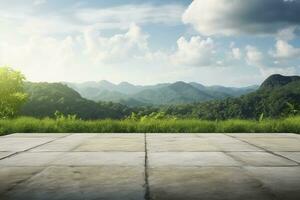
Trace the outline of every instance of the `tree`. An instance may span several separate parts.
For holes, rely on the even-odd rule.
[[[10,118],[16,116],[19,111],[21,107],[25,102],[27,98],[27,96],[25,92],[24,91],[24,85],[25,77],[19,72],[12,69],[8,67],[0,67],[0,119]]]

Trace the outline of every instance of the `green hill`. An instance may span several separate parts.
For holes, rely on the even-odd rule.
[[[147,106],[152,105],[156,106],[173,104],[174,105],[198,102],[203,102],[211,100],[222,99],[229,97],[235,97],[255,91],[258,87],[234,88],[218,86],[212,86],[208,87],[198,83],[192,82],[193,83],[177,82],[172,84],[168,83],[158,84],[157,85],[141,86],[135,85],[125,82],[118,84],[114,84],[107,81],[101,81],[99,82],[89,82],[78,84],[66,83],[71,87],[78,92],[85,98],[95,101],[105,101],[125,104],[132,107],[137,106]]]
[[[299,81],[300,81],[300,77],[298,76],[283,76],[279,74],[275,74],[266,79],[262,84],[260,88],[261,89],[270,89],[286,85],[292,82]]]
[[[170,115],[192,117],[211,120],[220,119],[240,118],[243,119],[257,119],[261,116],[268,117],[278,117],[290,115],[299,114],[300,106],[300,77],[296,76],[290,77],[276,75],[272,75],[261,85],[260,89],[252,93],[236,98],[229,98],[222,100],[212,101],[179,106],[169,106],[162,109],[165,112]]]
[[[75,115],[83,119],[98,119],[111,118],[118,119],[130,114],[131,110],[127,107],[120,104],[112,103],[107,103],[101,102],[97,103],[93,101],[82,98],[80,94],[67,86],[60,83],[27,83],[25,87],[26,92],[29,94],[29,100],[22,108],[21,114],[26,116],[43,117],[52,117],[56,111],[58,111],[66,115],[68,114]]]

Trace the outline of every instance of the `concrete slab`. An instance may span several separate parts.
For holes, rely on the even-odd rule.
[[[113,165],[122,166],[144,166],[145,154],[144,152],[69,152],[62,154],[58,159],[51,163],[52,165],[69,166],[109,166]]]
[[[283,156],[290,159],[295,161],[296,162],[300,163],[300,152],[275,152],[275,153]]]
[[[46,166],[56,159],[58,159],[62,152],[40,152],[42,153],[36,152],[33,153],[29,152],[24,152],[26,153],[21,153],[7,158],[5,159],[0,160],[0,167],[3,166],[12,166],[10,167],[19,166]]]
[[[124,136],[127,138],[123,138],[115,137],[117,138],[98,137],[90,139],[89,139],[82,144],[77,147],[72,150],[74,151],[97,152],[102,151],[113,151],[134,152],[145,152],[144,137],[132,137]]]
[[[221,151],[259,151],[263,151],[263,150],[247,143],[230,137],[226,138],[220,137],[222,138],[214,137],[210,137],[209,140],[211,144],[215,146]]]
[[[162,168],[151,168],[149,171],[149,179],[151,199],[160,200],[197,200],[201,199],[220,200],[264,200],[274,199],[272,194],[265,188],[261,187],[261,183],[245,173],[241,168],[235,167],[226,167],[222,168],[216,167],[217,168],[205,167],[198,168],[196,167],[185,168],[173,167],[164,167]]]
[[[74,134],[67,135],[47,134],[15,134],[15,135],[0,137],[0,199],[81,199],[159,199],[167,200],[206,199],[243,199],[247,200],[290,199],[300,199],[299,143],[300,139],[293,134],[259,134],[232,134],[228,135],[220,134]],[[7,157],[12,153],[16,153]]]
[[[96,133],[94,134],[97,139],[97,137],[100,138],[122,138],[126,139],[135,138],[142,138],[142,140],[145,136],[144,133],[116,133],[112,134],[110,133],[100,133],[98,134]]]
[[[183,138],[153,137],[147,138],[147,147],[150,152],[173,152],[182,151],[186,152],[191,151],[191,152],[200,151],[263,151],[263,150],[254,146],[230,137],[226,136],[222,136],[219,138],[215,135],[207,137],[203,136]]]
[[[299,134],[287,133],[233,133],[229,134],[226,134],[226,135],[235,137],[240,138],[283,138],[300,138],[300,136]]]
[[[299,200],[300,194],[300,167],[250,167],[246,169],[254,176],[254,177],[258,179],[263,183],[263,187],[267,187],[268,188],[275,194],[277,198],[275,199],[294,200]]]
[[[0,152],[0,159],[2,159],[15,153],[16,152]]]
[[[151,133],[147,134],[147,139],[156,139],[169,138],[167,139],[176,138],[195,138],[199,137],[200,134],[192,133],[164,133],[165,134],[157,133]]]
[[[90,199],[129,200],[139,200],[144,199],[144,169],[137,167],[49,167],[42,172],[26,181],[16,186],[14,190],[5,193],[0,195],[0,199],[5,199],[24,200],[22,199],[39,200],[41,199],[46,200],[50,199],[63,200],[71,199],[74,200]]]
[[[155,153],[148,153],[148,159],[149,165],[150,167],[167,166],[239,166],[242,164],[221,152],[158,152]]]
[[[24,151],[37,146],[55,140],[52,138],[47,138],[49,137],[43,138],[12,138],[0,137],[0,151],[10,151],[15,152]]]
[[[220,151],[220,150],[217,146],[213,145],[209,139],[201,138],[197,137],[193,138],[169,138],[165,137],[167,138],[147,138],[147,148],[149,152],[185,152],[206,151]]]
[[[224,139],[228,138],[232,138],[226,134],[220,133],[200,133],[195,135],[199,136],[197,137],[210,138],[226,138]]]
[[[255,166],[293,166],[298,165],[297,163],[273,154],[265,152],[228,152],[230,153],[226,153],[231,156],[235,159],[242,162],[246,165]]]
[[[15,133],[17,134],[12,134],[4,136],[6,138],[59,138],[64,137],[69,135],[71,134],[67,134],[55,133],[54,134],[48,133]]]
[[[43,169],[44,168],[38,167],[5,167],[1,166],[0,169],[0,199],[4,199],[2,198],[1,197],[1,193],[2,194],[9,190],[13,190],[14,187],[19,183],[29,178],[35,174]]]
[[[74,149],[87,140],[91,138],[97,137],[96,136],[96,134],[72,134],[70,135],[56,140],[52,142],[47,144],[31,150],[33,152],[50,152],[48,151],[57,152],[65,152],[70,151]]]
[[[288,137],[252,137],[250,138],[242,138],[242,140],[247,142],[270,151],[300,151],[300,139],[296,138]]]

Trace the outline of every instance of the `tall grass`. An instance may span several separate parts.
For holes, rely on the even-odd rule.
[[[171,119],[135,121],[136,120],[101,120],[87,121],[72,119],[73,120],[68,119],[58,120],[46,118],[44,119],[40,119],[24,117],[8,120],[0,120],[0,135],[15,133],[265,133],[300,133],[300,117],[293,117],[275,120],[267,119],[262,121],[246,120],[207,121],[190,119],[183,119],[177,120]]]

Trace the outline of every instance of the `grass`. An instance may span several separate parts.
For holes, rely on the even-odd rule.
[[[260,122],[252,120],[237,120],[215,121],[207,121],[191,119],[169,120],[147,120],[143,121],[125,120],[98,120],[90,121],[63,119],[56,120],[47,118],[43,119],[39,119],[27,117],[19,117],[21,118],[0,120],[0,135],[16,133],[300,133],[300,117],[291,117],[283,119],[267,119]]]

